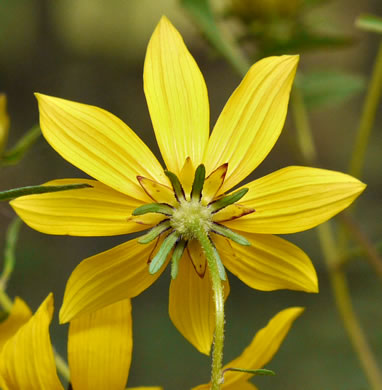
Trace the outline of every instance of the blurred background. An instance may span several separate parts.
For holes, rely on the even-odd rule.
[[[129,124],[159,157],[143,92],[142,72],[146,45],[161,15],[166,14],[180,32],[203,72],[209,92],[212,125],[240,79],[230,66],[205,43],[190,19],[176,0],[0,0],[0,91],[7,94],[11,126],[8,145],[12,146],[26,131],[38,122],[38,111],[33,92],[39,92],[99,106],[110,111]],[[252,290],[230,274],[231,293],[227,302],[225,363],[239,355],[255,334],[279,310],[292,306],[305,306],[307,311],[296,322],[278,354],[267,367],[277,372],[277,377],[256,377],[253,381],[260,389],[307,390],[365,390],[369,387],[336,311],[327,274],[315,233],[309,231],[286,237],[306,251],[312,259],[319,275],[320,293],[315,295],[285,291],[266,293]],[[210,359],[198,353],[177,331],[169,320],[167,308],[170,277],[167,271],[150,289],[133,300],[134,342],[133,357],[128,386],[160,385],[169,390],[187,389],[209,380]],[[86,238],[51,236],[40,234],[23,225],[17,249],[17,263],[8,290],[11,297],[22,296],[34,311],[50,291],[54,292],[57,310],[61,306],[65,284],[72,270],[82,259],[125,241],[129,237]],[[378,35],[359,31],[353,24],[360,13],[382,14],[381,0],[334,0],[324,2],[305,14],[306,23],[329,32],[342,34],[352,38],[352,44],[330,49],[303,52],[299,70],[315,70],[337,69],[358,75],[360,82],[369,78],[379,39]],[[319,167],[347,171],[365,89],[361,88],[351,98],[334,105],[317,107],[309,113],[318,150]],[[382,332],[381,283],[365,260],[360,258],[349,263],[347,270],[353,301],[371,346],[382,369]],[[1,168],[1,189],[37,184],[56,178],[84,177],[84,174],[62,159],[41,137],[19,165]],[[382,117],[380,109],[368,151],[363,179],[369,186],[358,202],[357,221],[373,242],[380,241],[382,210],[381,204],[382,184],[381,168],[382,136],[381,127]],[[290,114],[279,141],[269,156],[249,179],[254,179],[282,167],[301,163],[296,151],[296,136]],[[51,327],[53,344],[66,357],[66,326],[58,326],[57,313]],[[0,204],[2,248],[5,231],[14,214],[8,204]],[[224,8],[223,0],[215,0],[213,4],[218,13]],[[223,27],[228,35],[238,27],[229,22]]]

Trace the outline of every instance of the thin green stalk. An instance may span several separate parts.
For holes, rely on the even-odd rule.
[[[297,137],[297,141],[300,151],[305,162],[309,164],[313,164],[316,160],[317,156],[314,144],[313,136],[311,132],[307,130],[309,127],[309,119],[304,104],[303,96],[300,90],[297,86],[294,86],[291,97],[291,108],[293,116],[296,126]]]
[[[375,358],[366,338],[353,308],[351,301],[348,284],[344,272],[336,266],[336,260],[338,256],[335,242],[333,238],[333,233],[329,222],[321,225],[317,228],[321,246],[328,269],[331,283],[337,307],[354,348],[356,351],[361,364],[368,379],[372,389],[377,390],[382,390],[382,376],[380,372]]]
[[[4,256],[4,265],[3,270],[0,276],[0,289],[6,291],[7,284],[11,274],[13,271],[15,263],[15,247],[17,242],[18,236],[22,222],[20,218],[16,216],[10,224],[7,230],[6,234]]]
[[[349,170],[350,174],[356,177],[360,177],[364,163],[365,155],[376,113],[379,101],[380,101],[382,90],[382,43],[381,41],[378,51],[368,89],[367,95],[364,104],[356,139]]]
[[[8,313],[9,312],[11,311],[13,304],[12,300],[9,297],[4,290],[0,289],[0,304],[4,311]]]
[[[328,271],[337,309],[341,316],[346,331],[363,368],[365,374],[369,382],[374,390],[382,390],[382,378],[375,358],[372,352],[352,306],[351,298],[348,287],[345,274],[336,264],[340,257],[337,251],[333,232],[329,222],[318,226],[317,230],[318,236]],[[297,134],[301,134],[310,133],[303,138],[305,139],[312,138],[312,134],[309,121],[295,121],[296,126],[301,126]],[[305,111],[303,115],[308,116],[302,99],[296,106],[296,100],[292,99],[290,104],[295,105],[293,112],[301,110]],[[304,143],[300,140],[299,145]],[[311,144],[315,148],[314,143]]]
[[[219,273],[217,261],[215,254],[214,248],[205,230],[201,226],[197,226],[195,229],[196,236],[202,247],[206,256],[213,289],[215,308],[215,327],[214,344],[212,358],[211,390],[219,390],[223,379],[222,367],[224,339],[224,294],[223,285]]]

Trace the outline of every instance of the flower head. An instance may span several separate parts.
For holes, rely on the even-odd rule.
[[[131,306],[129,298],[95,312],[72,321],[69,328],[68,345],[68,355],[71,377],[71,382],[73,390],[124,390],[131,361],[132,343]],[[51,293],[41,305],[33,316],[25,303],[19,299],[16,300],[8,320],[0,325],[2,332],[0,338],[0,380],[3,390],[60,390],[64,389],[57,376],[54,356],[49,334],[49,327],[53,312],[53,297]],[[162,390],[158,387],[141,387],[148,390]]]
[[[99,108],[53,97],[38,94],[41,129],[46,139],[60,155],[95,179],[68,179],[54,180],[48,184],[89,183],[92,188],[21,197],[10,202],[18,215],[30,226],[44,233],[86,236],[118,235],[151,229],[146,235],[84,260],[73,272],[68,282],[59,318],[64,322],[141,293],[159,277],[172,257],[174,268],[170,291],[169,311],[171,319],[184,336],[203,353],[209,354],[214,330],[214,309],[210,277],[204,254],[190,227],[194,222],[206,232],[216,248],[225,267],[251,287],[262,290],[288,289],[316,292],[318,288],[315,270],[308,257],[300,248],[273,234],[287,234],[309,229],[325,221],[348,206],[364,189],[365,185],[352,177],[338,172],[306,167],[288,167],[251,182],[235,191],[229,192],[249,175],[265,158],[280,135],[286,116],[290,92],[299,56],[268,57],[254,64],[228,101],[209,136],[209,104],[204,78],[177,30],[163,17],[154,32],[148,46],[144,69],[144,89],[156,138],[166,167],[166,171],[149,149],[127,125],[113,115]],[[225,295],[229,294],[229,284],[225,279]]]

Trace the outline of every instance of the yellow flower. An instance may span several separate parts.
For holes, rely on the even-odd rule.
[[[7,103],[6,95],[1,93],[0,94],[0,154],[2,153],[6,145],[8,139],[9,123],[10,123],[9,118],[6,107]]]
[[[68,355],[72,386],[74,390],[124,390],[126,383],[131,362],[132,342],[131,305],[128,298],[100,310],[70,322],[68,341]],[[7,334],[0,333],[0,377],[2,390],[60,390],[64,389],[57,375],[55,361],[49,333],[49,327],[53,313],[53,297],[51,293],[41,305],[33,316],[25,303],[19,299],[15,302],[8,320],[0,325],[0,329]],[[160,390],[160,387],[142,387],[138,389],[155,390]]]
[[[284,310],[275,315],[264,328],[257,332],[251,343],[243,352],[240,356],[224,366],[223,371],[229,368],[238,368],[250,370],[260,369],[271,360],[278,350],[280,346],[290,329],[295,319],[303,312],[303,308],[293,307]],[[221,390],[256,390],[257,388],[247,380],[254,374],[234,371],[226,371],[224,375],[224,382],[221,386]],[[193,388],[192,390],[206,390],[210,389],[210,384],[205,384]]]
[[[254,64],[228,101],[209,138],[209,103],[203,76],[177,31],[164,16],[154,32],[148,47],[144,69],[144,89],[157,141],[167,169],[166,173],[150,150],[127,125],[110,113],[96,107],[38,94],[41,130],[51,146],[68,161],[96,179],[70,179],[54,180],[48,184],[89,183],[92,188],[21,197],[11,202],[12,207],[29,226],[44,233],[83,236],[100,236],[126,234],[153,228],[156,233],[168,230],[157,239],[143,245],[134,239],[85,260],[74,270],[67,285],[59,320],[65,322],[123,299],[136,296],[151,285],[165,269],[169,259],[153,271],[152,260],[175,247],[174,253],[182,254],[176,278],[170,283],[169,316],[181,333],[202,353],[209,354],[214,330],[214,310],[211,283],[203,252],[183,222],[196,215],[216,247],[225,267],[250,287],[262,290],[290,289],[314,292],[318,290],[316,273],[307,255],[300,248],[273,234],[289,234],[309,229],[325,221],[348,206],[365,188],[364,184],[345,174],[321,169],[292,166],[277,171],[244,185],[249,190],[240,201],[219,210],[221,199],[227,200],[223,195],[239,184],[263,161],[277,140],[284,124],[290,92],[298,61],[298,56],[268,57]],[[131,215],[139,207],[154,202],[164,204],[158,206],[164,214]],[[208,177],[195,181],[203,185],[203,192],[197,191],[191,196],[195,169],[200,173],[204,167]],[[172,231],[166,238],[167,251],[158,253],[165,235]],[[225,280],[225,295],[229,294],[229,285]]]

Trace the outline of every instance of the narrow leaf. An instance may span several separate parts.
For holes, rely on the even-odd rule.
[[[210,211],[213,213],[218,211],[238,201],[248,192],[248,188],[242,188],[242,189],[223,197],[209,204]]]
[[[167,219],[163,221],[162,221],[157,225],[151,229],[150,230],[149,232],[139,238],[138,243],[142,244],[146,244],[151,242],[161,234],[170,228],[170,221],[171,220]]]
[[[1,159],[1,165],[14,165],[18,163],[25,155],[32,146],[41,135],[40,126],[36,125],[29,130],[16,144],[13,148],[5,152]]]
[[[150,275],[151,274],[155,274],[162,266],[166,260],[167,257],[170,252],[179,238],[178,233],[174,232],[169,235],[166,238],[163,242],[157,253],[150,263],[149,268]]]
[[[191,194],[191,198],[199,201],[201,198],[204,183],[205,177],[205,167],[203,164],[199,165],[195,172],[194,182],[193,182]]]
[[[381,34],[382,34],[382,18],[371,14],[361,14],[357,19],[355,25],[360,29],[371,32],[375,32]]]
[[[212,229],[214,232],[224,236],[241,245],[247,246],[251,245],[249,241],[244,237],[228,228],[215,222],[213,225]]]
[[[149,213],[156,213],[163,214],[169,216],[173,215],[173,208],[170,206],[166,204],[162,203],[151,203],[149,204],[145,204],[135,209],[131,214],[135,216],[142,215]]]
[[[84,188],[92,188],[92,186],[88,184],[69,184],[71,185],[53,186],[30,186],[13,189],[0,192],[0,201],[7,201],[21,196],[37,194],[42,194],[46,193],[63,191],[79,189]]]

